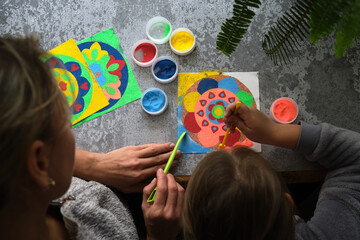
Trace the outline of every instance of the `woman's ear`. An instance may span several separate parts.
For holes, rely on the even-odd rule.
[[[46,146],[43,141],[37,140],[35,141],[34,141],[29,150],[27,155],[26,164],[27,171],[31,179],[32,180],[42,189],[47,189],[49,186],[49,176],[48,172],[49,166],[49,154]]]

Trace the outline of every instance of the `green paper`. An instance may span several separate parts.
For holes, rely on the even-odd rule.
[[[124,69],[126,67],[128,71],[128,80],[126,89],[119,100],[115,104],[109,108],[105,110],[101,110],[88,117],[74,126],[76,126],[82,123],[93,119],[126,104],[136,100],[140,98],[142,94],[134,75],[126,58],[120,45],[120,43],[113,28],[111,28],[96,34],[91,37],[85,39],[81,41],[77,42],[77,45],[87,42],[94,42],[105,43],[116,49],[120,53],[125,63]],[[118,77],[114,75],[109,74],[108,72],[103,72],[106,79],[106,83],[114,83],[118,82]],[[114,88],[103,85],[98,81],[101,87],[107,94],[111,95],[115,94]],[[102,54],[95,48],[91,53],[91,59],[98,59],[96,58]],[[118,63],[113,63],[106,67],[108,71],[113,71],[119,67]],[[94,63],[94,60],[90,60],[84,52],[82,51],[84,57],[86,61],[89,66]],[[108,56],[105,56],[96,62],[98,63],[104,59],[106,61],[110,60]],[[96,73],[93,74],[96,76]]]

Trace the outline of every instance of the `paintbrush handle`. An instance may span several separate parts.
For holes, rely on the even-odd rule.
[[[221,144],[220,145],[220,146],[225,147],[225,143],[228,137],[231,127],[229,128],[227,128],[225,135]],[[236,114],[242,103],[242,101],[241,103],[240,101],[236,103],[236,107],[234,113]]]
[[[185,136],[186,132],[184,132],[179,138],[174,148],[170,157],[169,158],[164,170],[164,173],[167,174],[172,164],[175,157],[176,153],[181,141],[182,141],[183,137]],[[156,195],[156,191],[157,187],[155,187],[151,193],[147,201],[149,203],[153,203],[155,201]]]
[[[185,135],[186,133],[185,131],[179,138],[174,148],[164,169],[164,173],[167,174],[172,164],[175,157],[176,153],[181,141]]]

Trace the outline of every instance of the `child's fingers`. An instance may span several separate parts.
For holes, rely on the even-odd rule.
[[[236,124],[236,127],[240,130],[245,133],[246,132],[248,131],[248,127],[247,126],[243,120],[239,119]]]
[[[236,103],[235,102],[230,104],[226,107],[226,110],[224,115],[224,118],[229,118],[233,113],[236,107]]]
[[[250,108],[244,104],[242,104],[239,108],[237,112],[237,114],[239,117],[240,118],[243,120],[248,118],[250,113]]]

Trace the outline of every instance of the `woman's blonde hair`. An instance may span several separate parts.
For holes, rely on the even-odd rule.
[[[33,35],[28,37],[6,37],[0,38],[0,150],[0,208],[4,205],[11,183],[24,166],[24,160],[31,144],[36,140],[50,141],[57,137],[55,135],[64,129],[64,125],[69,117],[69,110],[64,96],[57,86],[57,82],[52,75],[48,66],[43,63],[40,58],[46,53],[39,46],[37,38]]]
[[[188,239],[206,240],[217,239],[289,239],[294,239],[293,207],[285,195],[286,191],[286,186],[282,184],[277,174],[268,162],[257,153],[247,148],[240,148],[232,152],[220,151],[212,152],[204,157],[193,172],[186,191],[183,215],[184,236]]]

